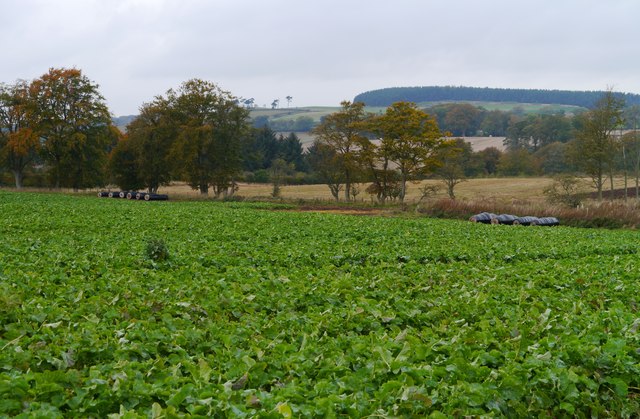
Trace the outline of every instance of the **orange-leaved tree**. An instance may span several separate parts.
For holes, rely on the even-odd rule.
[[[20,80],[11,85],[0,84],[0,165],[4,166],[12,172],[14,176],[16,188],[22,189],[25,171],[36,157],[39,146],[38,138],[31,125],[28,109],[29,94],[27,82]]]

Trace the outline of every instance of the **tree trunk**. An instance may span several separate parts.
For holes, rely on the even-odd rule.
[[[593,179],[595,183],[597,190],[598,201],[602,201],[603,199],[602,189],[605,180],[603,178],[603,171],[601,167],[598,171],[598,172],[594,178]]]
[[[16,189],[22,189],[23,185],[24,174],[21,172],[23,171],[15,170],[13,172],[15,180],[15,183]]]
[[[635,199],[640,200],[640,151],[636,157],[635,174],[636,197],[637,198]]]
[[[404,203],[404,200],[406,192],[406,187],[407,177],[405,173],[402,173],[401,186],[400,194],[399,199],[400,197],[400,203]]]
[[[199,188],[201,196],[207,196],[209,188],[207,184],[201,184]]]
[[[345,174],[345,200],[346,202],[350,202],[351,186],[351,180],[350,171],[346,169]]]
[[[61,158],[56,156],[55,161],[55,189],[60,189],[61,187],[60,170],[61,162]]]
[[[337,202],[339,202],[339,198],[340,186],[339,184],[328,184],[328,186],[330,189],[332,195],[336,201]]]
[[[626,157],[626,152],[625,147],[623,142],[622,151],[623,160],[624,180],[624,198],[625,202],[627,201],[628,197],[628,175]]]
[[[613,201],[614,199],[614,181],[613,170],[611,170],[609,175],[611,196],[610,195],[610,200]]]
[[[449,180],[448,182],[447,180],[448,197],[449,195],[450,199],[455,200],[454,188],[455,186],[455,181],[451,180]]]
[[[640,168],[636,167],[635,179],[636,199],[639,200],[640,200]]]
[[[603,183],[601,179],[599,180],[597,180],[597,186],[596,184],[597,191],[598,201],[602,201],[603,199],[602,189]]]

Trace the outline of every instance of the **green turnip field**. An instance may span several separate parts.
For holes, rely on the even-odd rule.
[[[288,207],[266,204],[207,202],[146,202],[57,194],[0,192],[0,417],[82,418],[239,417],[444,417],[472,415],[503,417],[633,417],[640,409],[640,243],[638,232],[492,225],[424,218],[358,216],[295,211]]]

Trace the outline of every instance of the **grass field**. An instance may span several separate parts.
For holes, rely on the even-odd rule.
[[[0,192],[0,396],[0,416],[49,417],[397,417],[503,416],[508,417],[633,417],[640,409],[640,342],[638,312],[640,244],[636,232],[481,225],[467,222],[414,218],[365,217],[285,211],[288,207],[263,203],[179,202],[139,202],[77,195]],[[168,251],[168,260],[155,259],[159,249]]]
[[[549,178],[486,178],[484,179],[471,179],[456,186],[456,195],[461,199],[490,199],[508,202],[515,200],[526,200],[534,202],[544,201],[543,189],[553,181]],[[294,185],[282,187],[281,198],[288,200],[295,200],[299,199],[332,201],[333,199],[327,185]],[[420,188],[425,185],[435,185],[441,187],[435,197],[442,198],[447,197],[446,190],[441,181],[433,180],[408,184],[407,202],[413,203],[418,201],[420,197]],[[269,184],[240,184],[238,195],[245,197],[251,197],[266,198],[270,196],[273,187]],[[193,190],[184,184],[177,183],[161,190],[175,197],[192,198],[199,198],[199,192]],[[356,197],[359,202],[371,202],[371,198],[364,192],[367,185],[363,184],[358,186],[362,192]]]
[[[570,114],[580,113],[586,109],[570,105],[548,104],[513,103],[503,102],[472,102],[464,101],[478,107],[482,107],[487,110],[499,110],[505,112],[509,112],[518,109],[526,114],[549,113],[564,112]],[[275,120],[281,119],[286,120],[295,119],[301,116],[305,116],[313,118],[316,123],[320,121],[322,117],[340,110],[339,106],[332,107],[328,106],[288,107],[283,107],[275,109],[258,108],[251,110],[251,117],[266,116]],[[365,107],[366,111],[374,114],[384,112],[385,107]],[[444,103],[452,103],[450,102],[424,102],[417,105],[425,108]]]
[[[559,113],[574,114],[584,112],[586,108],[572,105],[552,104],[519,103],[517,102],[494,102],[472,101],[464,101],[461,103],[468,103],[474,106],[483,108],[489,111],[496,110],[507,112],[511,112],[518,110],[525,114],[554,113]],[[422,107],[430,107],[435,105],[452,102],[423,102],[419,104]]]
[[[294,120],[299,117],[303,116],[312,118],[318,124],[322,118],[341,109],[340,106],[331,107],[329,106],[310,106],[308,107],[284,107],[276,109],[271,109],[259,108],[251,110],[250,117],[255,118],[261,116],[267,116],[271,119],[278,120]],[[364,111],[371,113],[382,113],[387,108],[381,107],[366,107]]]
[[[455,187],[456,197],[461,200],[489,201],[499,203],[511,203],[515,202],[539,204],[546,202],[547,197],[543,193],[545,188],[553,183],[553,179],[549,177],[497,177],[493,178],[474,178],[466,180]],[[281,187],[281,199],[286,200],[314,200],[330,202],[334,201],[327,186],[320,184],[314,185],[290,185]],[[438,187],[438,192],[431,197],[435,199],[448,197],[444,184],[438,180],[426,180],[414,183],[408,183],[406,202],[411,204],[419,201],[421,194],[420,189],[426,185],[432,185]],[[272,184],[254,184],[240,183],[237,195],[246,198],[271,198]],[[183,183],[176,182],[171,185],[161,188],[161,192],[179,199],[201,199],[199,192],[192,189]],[[361,192],[357,196],[356,202],[364,203],[372,202],[371,197],[364,191],[369,184],[358,184],[358,188]],[[578,191],[585,194],[595,192],[587,178],[583,178]],[[629,197],[635,197],[635,184],[631,178],[628,182]],[[615,178],[614,186],[617,190],[624,187],[624,178]],[[605,193],[609,188],[608,183],[605,188]],[[341,194],[340,199],[344,198]]]
[[[464,137],[465,141],[470,143],[474,151],[480,151],[490,147],[496,148],[502,151],[506,149],[504,142],[505,137]],[[315,138],[315,136],[309,132],[297,132],[295,133],[305,149],[311,146]],[[285,137],[290,133],[287,132],[278,132]]]

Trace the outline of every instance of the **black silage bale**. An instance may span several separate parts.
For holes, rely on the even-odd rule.
[[[168,200],[168,195],[164,194],[145,194],[144,199],[146,201],[155,201]]]
[[[506,214],[500,214],[491,220],[492,224],[497,224],[512,225],[513,223],[518,217],[514,215]]]
[[[469,218],[469,221],[473,222],[477,222],[487,224],[491,223],[491,219],[496,218],[496,215],[492,213],[484,212],[474,215]]]
[[[554,217],[543,217],[539,218],[533,222],[532,221],[532,225],[541,226],[557,226],[560,224],[558,219]]]
[[[520,217],[516,218],[513,222],[514,225],[518,225],[529,226],[539,218],[531,216],[526,216],[524,217]]]

